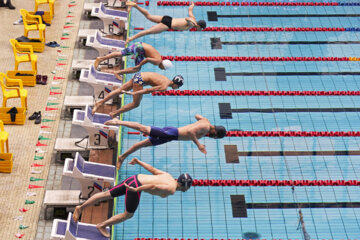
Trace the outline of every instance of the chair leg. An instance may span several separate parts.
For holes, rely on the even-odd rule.
[[[8,138],[6,141],[6,147],[7,153],[9,153],[9,149]]]
[[[24,36],[27,37],[28,37],[28,30],[24,29]]]
[[[37,72],[37,62],[36,61],[32,61],[32,66],[33,70]]]
[[[3,106],[1,107],[6,107],[7,99],[8,98],[3,97]]]
[[[4,153],[4,141],[0,141],[0,152],[3,153]]]
[[[15,71],[18,71],[19,62],[15,61]]]

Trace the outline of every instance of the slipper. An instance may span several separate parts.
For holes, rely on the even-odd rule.
[[[53,47],[53,48],[61,46],[55,41],[53,41],[45,44],[45,45],[49,47]]]

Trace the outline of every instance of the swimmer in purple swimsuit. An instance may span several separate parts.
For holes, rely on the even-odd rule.
[[[128,94],[133,96],[133,102],[130,103],[110,113],[109,115],[114,118],[118,114],[129,111],[139,106],[142,99],[142,94],[148,94],[155,91],[165,91],[170,87],[173,89],[177,89],[183,85],[184,81],[183,77],[181,75],[177,75],[171,80],[164,76],[160,74],[151,72],[139,72],[134,75],[132,79],[127,82],[117,89],[108,94],[105,98],[95,103],[95,105],[92,111],[93,115],[97,111],[100,106],[110,99],[115,96],[123,93]],[[150,88],[143,88],[147,85],[153,86]],[[131,92],[130,90],[134,90]]]
[[[161,16],[151,15],[148,11],[143,8],[139,7],[136,3],[128,1],[127,4],[128,6],[136,8],[141,13],[149,20],[157,24],[146,30],[140,32],[133,36],[128,38],[125,43],[126,44],[136,39],[149,34],[156,34],[160,33],[169,29],[173,29],[181,31],[185,31],[195,27],[197,31],[206,28],[206,22],[203,20],[196,21],[196,19],[193,13],[193,9],[195,5],[192,1],[188,11],[189,17],[183,18],[173,18],[169,16]]]
[[[139,204],[142,191],[164,198],[174,194],[177,191],[185,192],[192,186],[192,179],[190,175],[186,173],[180,175],[176,181],[169,173],[157,169],[148,164],[141,161],[135,158],[128,163],[133,165],[138,164],[154,175],[140,174],[132,176],[126,179],[121,183],[115,186],[108,191],[95,194],[82,204],[76,207],[73,216],[75,223],[79,220],[81,213],[85,208],[95,204],[99,201],[109,200],[120,196],[125,195],[125,210],[123,213],[116,215],[105,221],[96,225],[97,228],[103,236],[110,237],[110,233],[107,232],[106,227],[128,220],[133,216]]]
[[[192,141],[196,144],[198,148],[202,153],[207,154],[206,150],[205,145],[201,144],[198,139],[208,135],[211,138],[219,139],[225,137],[226,133],[226,129],[222,126],[216,126],[211,124],[208,119],[196,113],[195,117],[198,122],[185,126],[179,128],[171,127],[160,128],[151,126],[146,126],[136,122],[122,121],[118,119],[113,119],[106,122],[105,121],[105,125],[119,125],[128,127],[137,130],[141,132],[145,135],[150,137],[137,143],[130,147],[126,152],[119,156],[117,164],[117,168],[119,169],[122,163],[127,156],[141,148],[151,146],[155,146],[159,145],[175,140],[179,140]]]

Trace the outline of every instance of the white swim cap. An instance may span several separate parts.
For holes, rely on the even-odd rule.
[[[171,61],[166,59],[167,60],[163,60],[162,63],[164,67],[165,70],[172,68],[173,65]]]

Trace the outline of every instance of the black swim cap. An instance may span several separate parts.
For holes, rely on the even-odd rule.
[[[202,29],[206,28],[206,22],[203,20],[199,20],[197,23],[201,28]]]
[[[192,185],[192,178],[189,174],[185,173],[183,174],[181,174],[177,180],[177,181],[181,186],[190,188]]]
[[[176,75],[173,79],[172,81],[180,87],[183,85],[184,79],[182,75]]]
[[[215,126],[216,136],[216,138],[224,138],[226,135],[226,129],[222,126]]]

